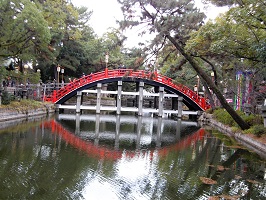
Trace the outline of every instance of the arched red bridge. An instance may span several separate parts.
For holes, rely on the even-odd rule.
[[[104,147],[99,146],[95,146],[92,142],[82,140],[82,139],[77,136],[73,133],[64,128],[62,125],[55,120],[51,120],[44,123],[44,127],[47,128],[51,129],[53,134],[58,134],[63,140],[69,144],[85,153],[89,156],[103,159],[103,158],[111,160],[116,160],[121,158],[124,153],[122,150],[115,150]],[[171,145],[167,147],[161,148],[155,151],[159,154],[158,155],[163,157],[169,154],[169,152],[174,151],[180,151],[191,146],[194,142],[194,144],[198,141],[203,139],[203,138],[206,133],[204,129],[199,129],[198,131],[190,135],[185,137],[178,142],[178,143]],[[132,158],[139,155],[139,154],[133,151],[127,151],[125,155],[126,156]],[[151,153],[151,158],[153,155],[155,150],[153,150],[149,153]]]
[[[76,95],[78,91],[80,91],[96,86],[97,83],[109,83],[117,81],[132,82],[138,82],[142,81],[145,83],[150,85],[164,87],[166,92],[167,91],[170,93],[179,95],[183,97],[183,101],[190,109],[195,110],[199,110],[204,111],[211,106],[206,102],[205,98],[200,96],[189,88],[183,85],[178,83],[174,83],[172,79],[168,77],[161,75],[156,72],[149,72],[142,70],[135,71],[132,69],[120,69],[110,70],[107,68],[103,71],[88,75],[82,77],[68,84],[64,87],[58,90],[54,90],[52,95],[43,97],[45,101],[50,101],[56,104],[62,104],[70,98]]]

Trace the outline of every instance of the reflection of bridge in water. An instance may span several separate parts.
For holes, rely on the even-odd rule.
[[[147,144],[152,143],[156,144],[156,147],[160,147],[162,142],[172,143],[179,140],[181,136],[181,127],[187,126],[197,128],[197,122],[176,120],[176,121],[159,118],[149,118],[138,116],[138,117],[131,115],[121,115],[123,116],[118,115],[114,116],[115,115],[74,115],[60,114],[58,117],[59,120],[76,120],[76,134],[80,137],[86,140],[92,140],[96,141],[103,140],[111,140],[115,141],[115,148],[119,148],[119,141],[130,141],[136,143],[136,148],[140,148],[143,143],[143,145]],[[80,131],[80,121],[89,122],[95,122],[95,130]],[[100,127],[100,123],[111,123],[116,125],[114,130],[109,130],[99,131]],[[164,128],[172,124],[175,128],[175,133],[171,132],[165,133]],[[123,126],[125,127],[127,125],[135,126],[129,131],[127,128],[123,133]]]
[[[107,117],[100,115],[94,115],[95,127],[95,132],[80,131],[80,118],[83,120],[92,120],[93,122],[92,116],[84,116],[82,115],[76,119],[76,131],[71,131],[63,127],[60,123],[55,120],[52,120],[44,124],[46,128],[51,128],[53,133],[58,134],[61,138],[74,147],[86,153],[90,156],[111,159],[117,159],[121,158],[123,154],[128,157],[134,157],[137,153],[133,151],[123,151],[119,149],[119,144],[124,142],[122,141],[134,141],[136,149],[134,150],[140,150],[143,144],[145,146],[148,142],[154,141],[155,145],[150,152],[152,155],[155,153],[162,156],[167,154],[168,152],[181,150],[188,147],[192,144],[202,139],[202,137],[205,133],[203,129],[200,129],[192,134],[186,136],[180,137],[181,128],[182,120],[175,121],[178,128],[175,134],[162,134],[162,131],[165,124],[170,122],[159,117],[156,123],[157,127],[153,135],[147,134],[143,134],[143,121],[145,122],[146,119],[142,117],[137,117],[135,123],[136,121],[136,132],[128,133],[121,133],[120,130],[121,123],[128,123],[127,119],[120,116]],[[115,124],[116,128],[115,132],[99,132],[99,125],[101,120],[106,122],[109,121],[114,121],[114,119],[117,120]],[[107,147],[99,144],[101,140],[107,140],[114,141],[114,147]],[[59,115],[59,120],[72,118],[75,116]],[[169,143],[171,140],[172,144],[164,147],[162,144],[163,142]]]

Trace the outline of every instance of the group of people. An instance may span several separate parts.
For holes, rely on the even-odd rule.
[[[14,87],[15,86],[15,82],[12,78],[11,80],[11,77],[7,77],[9,78],[4,79],[2,83],[2,86],[5,87]]]

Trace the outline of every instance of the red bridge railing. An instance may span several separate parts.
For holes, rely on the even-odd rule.
[[[54,90],[52,95],[46,96],[44,98],[45,101],[50,101],[54,103],[55,103],[61,99],[61,98],[75,90],[82,87],[82,86],[95,82],[106,79],[123,77],[132,78],[149,79],[163,84],[173,88],[177,90],[188,97],[198,105],[202,110],[206,110],[211,107],[210,106],[206,101],[204,97],[199,96],[199,95],[189,88],[181,84],[175,83],[174,83],[172,79],[166,76],[161,75],[156,72],[148,72],[144,70],[141,70],[135,71],[132,69],[120,69],[110,70],[106,68],[105,71],[103,71],[88,75],[84,76],[79,79],[73,81],[68,84],[62,88],[58,90]]]

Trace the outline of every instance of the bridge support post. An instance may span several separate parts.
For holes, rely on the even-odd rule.
[[[181,118],[182,116],[182,109],[183,111],[182,105],[183,97],[178,97],[178,118]]]
[[[163,111],[164,97],[164,87],[160,87],[159,90],[159,99],[158,106],[159,104],[158,116],[161,117],[163,116]]]
[[[157,134],[156,138],[157,136],[156,141],[156,147],[161,147],[162,137],[161,131],[162,125],[162,118],[158,118],[157,133]]]
[[[154,104],[153,108],[158,109],[158,102],[157,104],[158,100],[158,96],[155,96],[154,99]],[[160,87],[156,86],[154,88],[155,93],[159,93],[159,88]]]
[[[76,126],[75,133],[76,135],[80,133],[80,113],[76,113],[76,118],[75,116],[76,120]]]
[[[141,116],[143,115],[143,92],[144,82],[140,82],[139,85],[139,92],[138,107],[138,115]]]
[[[82,92],[80,91],[78,91],[77,94],[76,108],[76,113],[80,113],[81,100]]]
[[[97,95],[96,110],[96,114],[100,114],[101,99],[101,89],[102,85],[103,84],[99,83],[97,85]]]
[[[122,87],[122,81],[118,81],[118,87],[117,91],[118,89],[117,98],[117,114],[120,115],[121,113],[121,101]]]
[[[140,143],[141,135],[142,121],[142,116],[139,116],[137,122],[137,134],[136,145],[136,149],[140,149]]]
[[[134,101],[133,99],[133,107],[138,107],[139,97],[137,94]],[[136,82],[136,84],[135,88],[136,86],[135,91],[138,92],[139,92],[139,84],[140,86],[139,82]]]
[[[95,123],[95,134],[94,145],[97,146],[98,146],[99,142],[99,129],[100,125],[99,127],[100,121],[100,115],[98,114],[96,114]]]
[[[116,126],[115,141],[115,149],[118,150],[119,148],[119,142],[120,128],[120,115],[116,115]]]
[[[59,112],[59,107],[60,105],[59,104],[55,104],[55,110],[58,114]]]
[[[179,141],[181,136],[181,120],[180,117],[177,121],[176,134],[176,140]]]

